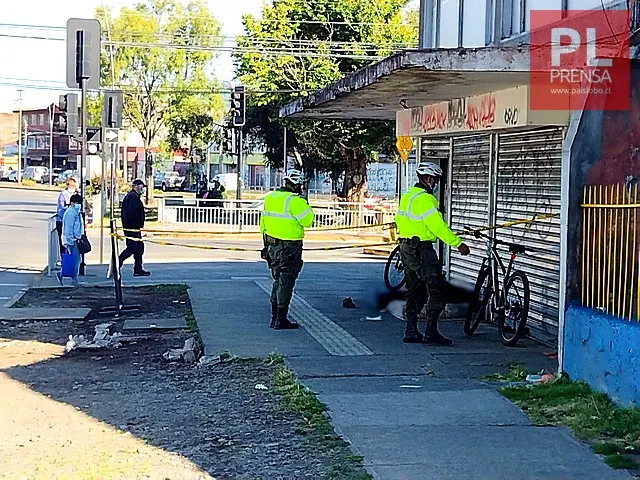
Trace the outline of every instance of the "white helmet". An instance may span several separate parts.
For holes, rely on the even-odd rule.
[[[290,170],[283,176],[283,181],[288,181],[295,185],[300,185],[304,183],[304,174],[298,170]]]
[[[443,177],[443,172],[440,167],[436,164],[432,162],[420,162],[415,172],[419,175],[426,175],[434,177]]]

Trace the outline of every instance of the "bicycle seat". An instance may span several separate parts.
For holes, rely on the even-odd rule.
[[[518,254],[525,253],[526,249],[525,246],[521,245],[514,244],[510,244],[509,247],[509,252],[514,254]]]

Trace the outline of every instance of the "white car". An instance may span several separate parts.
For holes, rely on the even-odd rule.
[[[10,172],[8,177],[8,181],[13,182],[18,182],[18,170],[14,170]],[[22,178],[24,178],[24,170],[22,173]]]
[[[23,176],[23,180],[32,180],[41,184],[43,176],[48,174],[49,171],[47,167],[41,166],[30,166],[25,169]]]

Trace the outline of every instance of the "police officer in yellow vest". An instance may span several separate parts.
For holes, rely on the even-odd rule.
[[[443,292],[444,281],[442,273],[442,266],[433,247],[437,239],[455,248],[463,255],[469,255],[469,248],[445,223],[439,209],[439,203],[434,195],[443,173],[437,164],[429,162],[420,162],[417,169],[418,183],[403,195],[395,219],[401,244],[400,251],[407,286],[406,307],[406,327],[403,342],[408,343],[428,343],[442,345],[451,345],[452,341],[441,334],[438,330],[438,319],[445,306],[445,300]],[[417,324],[419,315],[426,303],[427,325],[424,336],[419,332]]]
[[[260,228],[265,246],[262,252],[262,257],[267,260],[274,280],[271,296],[272,314],[270,327],[277,330],[284,329],[295,329],[299,327],[297,323],[288,319],[288,310],[293,293],[294,285],[303,265],[302,257],[304,229],[311,226],[314,220],[314,214],[307,201],[301,196],[304,177],[299,170],[290,170],[283,178],[283,187],[268,194],[265,198],[260,223]]]

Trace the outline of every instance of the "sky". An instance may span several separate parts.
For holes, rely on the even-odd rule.
[[[104,4],[116,11],[123,5],[131,5],[134,1],[120,0],[3,0],[2,10],[0,16],[0,112],[9,112],[18,108],[19,89],[23,89],[22,94],[22,105],[24,109],[45,106],[58,100],[58,96],[66,91],[66,46],[64,41],[15,38],[15,36],[33,36],[49,38],[65,38],[65,30],[26,28],[25,25],[53,27],[65,27],[68,18],[93,18],[95,8]],[[233,0],[232,6],[228,0],[209,0],[210,9],[222,24],[222,35],[235,36],[243,33],[241,19],[244,14],[259,14],[264,0]],[[215,66],[216,76],[223,81],[233,79],[233,67],[229,53],[220,53]]]

